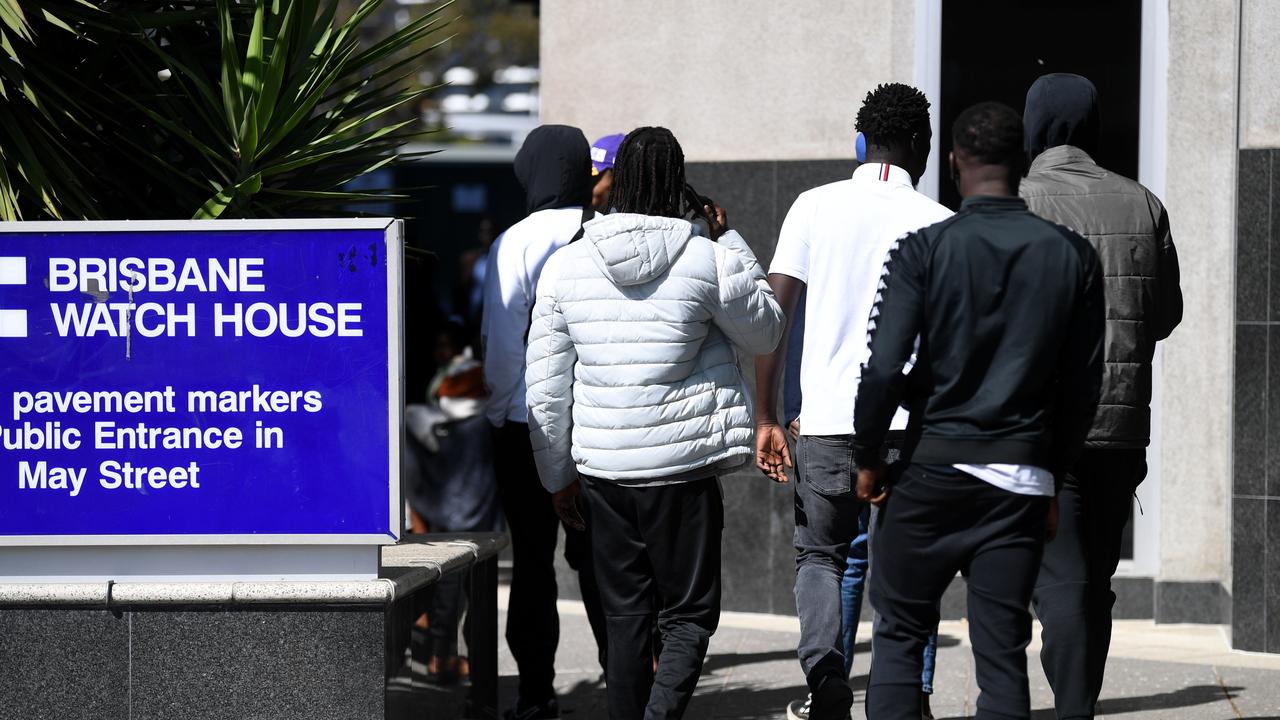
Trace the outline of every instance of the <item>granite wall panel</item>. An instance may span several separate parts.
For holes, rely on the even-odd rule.
[[[104,718],[127,718],[129,714],[129,619],[104,610],[75,611],[32,609],[8,609],[0,613],[0,716],[68,720],[100,720]],[[175,658],[175,667],[182,665]]]
[[[1266,500],[1237,497],[1233,507],[1233,556],[1239,558],[1254,558],[1254,561],[1237,563],[1234,569],[1232,584],[1233,615],[1232,620],[1232,644],[1237,650],[1266,651],[1266,622],[1265,611],[1266,589]]]
[[[55,718],[62,720],[224,720],[228,718],[272,718],[280,720],[383,720],[386,686],[384,610],[380,607],[359,609],[183,610],[15,609],[0,612],[0,717]]]
[[[1238,181],[1240,191],[1237,196],[1236,321],[1268,321],[1271,303],[1268,292],[1270,281],[1270,267],[1271,155],[1270,151],[1252,152],[1241,152]]]
[[[1233,493],[1238,496],[1264,496],[1267,488],[1267,394],[1268,328],[1262,324],[1238,324],[1236,330],[1234,408],[1235,425],[1233,435]]]
[[[1237,193],[1235,352],[1233,434],[1232,586],[1229,605],[1233,647],[1243,650],[1280,652],[1280,446],[1271,439],[1280,437],[1280,377],[1272,384],[1271,372],[1280,373],[1280,262],[1272,262],[1272,257],[1280,258],[1280,192],[1275,175],[1280,169],[1280,149],[1249,149],[1240,151]]]
[[[271,612],[245,611],[132,612],[132,720],[210,720],[233,717],[270,717],[282,720],[382,720],[385,688],[383,610],[376,608],[355,610]]]

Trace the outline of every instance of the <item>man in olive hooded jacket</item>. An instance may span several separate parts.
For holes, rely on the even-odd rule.
[[[1134,492],[1146,475],[1145,449],[1149,443],[1153,356],[1156,342],[1169,336],[1182,318],[1183,302],[1179,284],[1179,268],[1167,213],[1159,200],[1141,184],[1098,166],[1093,159],[1100,133],[1097,89],[1089,80],[1076,74],[1051,74],[1040,77],[1029,90],[1023,115],[1030,170],[1019,191],[1034,214],[1068,227],[1087,238],[1099,253],[1104,276],[1107,326],[1101,399],[1084,450],[1059,494],[1060,523],[1056,539],[1046,547],[1033,601],[1043,626],[1042,664],[1055,694],[1057,718],[1091,718],[1101,689],[1112,628],[1111,612],[1115,599],[1110,583],[1120,558],[1122,535],[1130,516]]]

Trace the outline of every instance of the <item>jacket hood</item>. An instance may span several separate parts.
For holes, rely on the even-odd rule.
[[[582,131],[577,128],[563,125],[542,125],[533,130],[527,137],[514,159],[514,173],[526,192],[527,212],[568,207],[589,206],[593,185],[591,174],[590,147]]]
[[[618,286],[638,285],[652,280],[667,272],[683,250],[693,233],[692,223],[682,219],[624,213],[616,213],[594,219],[584,224],[584,237],[590,244],[591,256],[597,267]]]
[[[1097,90],[1091,81],[1079,75],[1063,73],[1043,75],[1034,82],[1027,94],[1023,117],[1028,161],[1034,161],[1044,150],[1061,145],[1075,146],[1090,154],[1096,154],[1099,137],[1099,111]]]

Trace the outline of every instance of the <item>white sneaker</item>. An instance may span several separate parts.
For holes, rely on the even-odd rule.
[[[787,716],[788,720],[809,720],[812,700],[811,694],[803,701],[794,701],[787,706]]]

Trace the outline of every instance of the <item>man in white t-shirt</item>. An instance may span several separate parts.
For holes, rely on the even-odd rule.
[[[808,718],[845,720],[852,704],[852,693],[845,676],[841,637],[841,584],[850,543],[857,535],[861,503],[853,492],[857,470],[852,461],[855,398],[860,370],[869,355],[866,337],[867,320],[875,303],[885,258],[896,238],[949,217],[952,212],[913,189],[926,167],[930,146],[929,102],[918,89],[895,83],[882,85],[867,95],[855,121],[867,144],[866,162],[854,171],[852,178],[809,190],[799,196],[784,221],[768,279],[790,323],[802,290],[807,296],[801,371],[802,402],[795,499],[797,565],[796,596],[801,629],[799,656],[812,697]],[[793,466],[784,431],[776,416],[778,383],[786,341],[774,353],[757,358],[758,405],[757,466],[776,482],[787,482],[785,467]],[[904,431],[908,415],[901,410],[892,427]]]

